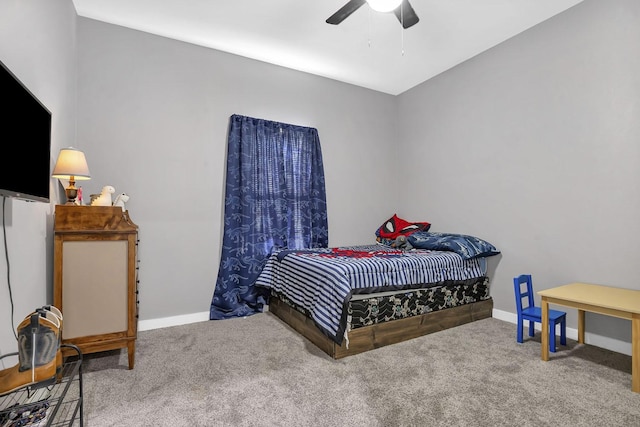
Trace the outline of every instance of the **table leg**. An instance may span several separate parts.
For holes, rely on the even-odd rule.
[[[584,344],[585,340],[585,311],[583,310],[578,310],[578,343],[583,344]]]
[[[549,361],[549,305],[547,299],[543,296],[541,299],[541,317],[542,315],[541,324],[541,357],[543,361]]]
[[[632,319],[632,391],[640,394],[640,314],[633,314]]]

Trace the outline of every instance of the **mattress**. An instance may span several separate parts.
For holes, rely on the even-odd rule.
[[[483,258],[465,259],[453,252],[423,250],[401,251],[381,245],[363,245],[359,246],[296,251],[290,250],[275,251],[268,259],[255,285],[268,288],[270,292],[292,305],[313,319],[318,328],[338,344],[342,342],[344,334],[348,327],[348,304],[354,295],[363,295],[391,291],[402,291],[486,277],[486,264]]]

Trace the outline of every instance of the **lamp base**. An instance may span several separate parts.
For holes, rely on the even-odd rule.
[[[77,204],[75,203],[78,192],[77,188],[71,183],[70,183],[69,187],[65,188],[65,192],[67,200],[66,205],[73,205]]]

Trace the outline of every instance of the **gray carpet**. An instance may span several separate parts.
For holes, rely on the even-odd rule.
[[[85,427],[117,426],[517,426],[640,426],[640,394],[631,392],[631,357],[570,341],[546,362],[540,360],[540,334],[519,345],[515,339],[515,325],[490,318],[340,360],[333,360],[270,313],[262,313],[251,317],[198,323],[142,332],[138,335],[135,368],[128,371],[126,350],[84,356]]]

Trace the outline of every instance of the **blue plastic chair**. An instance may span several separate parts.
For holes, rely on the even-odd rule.
[[[524,320],[529,321],[529,336],[534,337],[534,326],[535,322],[542,323],[542,312],[541,307],[535,306],[531,275],[524,274],[514,278],[514,285],[516,301],[517,315],[517,343],[523,343],[523,334]],[[550,351],[556,353],[556,327],[560,324],[560,341],[562,345],[566,345],[566,313],[558,310],[549,309],[549,335]]]

